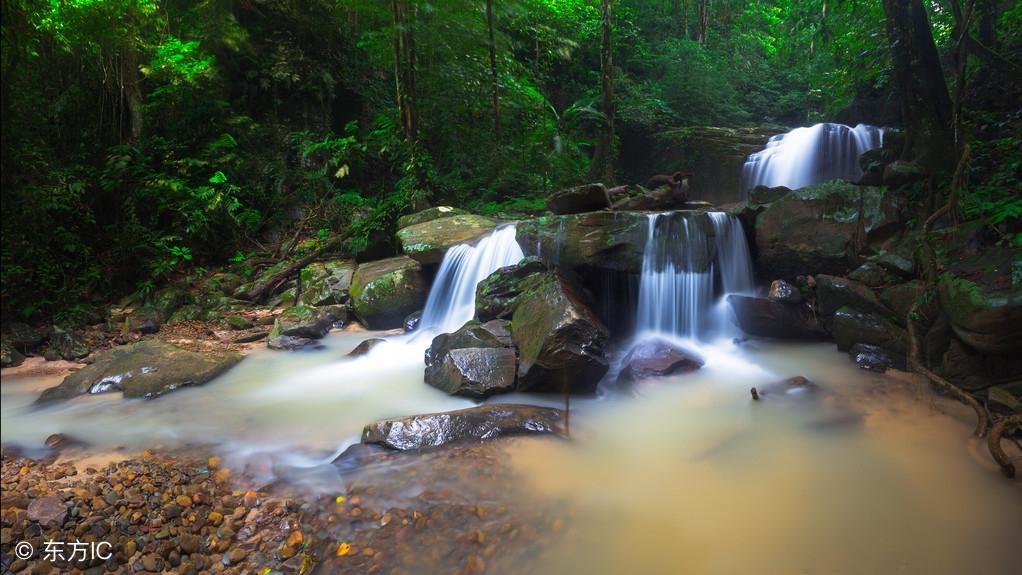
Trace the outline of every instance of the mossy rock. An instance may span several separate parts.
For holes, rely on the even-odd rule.
[[[301,290],[301,294],[298,299],[303,304],[313,306],[343,304],[348,300],[348,293],[356,267],[355,260],[341,259],[311,263],[300,270],[299,279]]]
[[[398,218],[397,225],[399,229],[427,222],[436,219],[458,215],[465,215],[469,213],[458,208],[447,206],[437,206],[411,214],[405,215]]]
[[[938,290],[941,307],[949,316],[953,330],[960,339],[975,350],[991,354],[1013,354],[1022,351],[1022,284],[998,287],[945,273],[939,279]]]
[[[352,308],[360,320],[370,329],[390,329],[400,327],[405,316],[424,307],[429,287],[422,271],[420,263],[406,256],[390,258],[366,263],[359,266],[354,275],[349,293]]]
[[[422,263],[439,263],[448,249],[456,245],[468,243],[492,231],[498,222],[486,217],[468,214],[439,218],[402,228],[397,233],[397,237],[401,244],[404,254]]]
[[[870,344],[906,356],[907,348],[907,334],[905,330],[884,316],[845,306],[836,311],[833,320],[833,334],[839,350],[848,351],[856,344]]]
[[[601,211],[557,216],[546,216],[520,221],[517,225],[516,239],[526,254],[538,256],[547,263],[574,270],[584,267],[635,273],[641,272],[645,244],[647,239],[648,218],[645,213]]]
[[[517,264],[498,269],[488,276],[477,285],[475,302],[476,308],[476,318],[480,321],[488,321],[492,319],[503,319],[510,318],[519,295],[543,280],[542,272],[547,270],[546,266],[538,257],[530,256],[521,260]]]

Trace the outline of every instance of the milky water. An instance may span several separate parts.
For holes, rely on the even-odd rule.
[[[787,133],[774,136],[767,143],[765,149],[749,156],[743,167],[741,188],[744,193],[758,185],[764,185],[769,187],[784,186],[794,189],[835,179],[857,180],[862,174],[859,163],[859,156],[868,150],[882,146],[883,130],[877,127],[860,124],[854,127],[831,123],[821,123],[813,126],[797,128]]]

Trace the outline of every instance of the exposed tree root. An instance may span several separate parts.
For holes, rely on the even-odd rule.
[[[988,448],[993,458],[1001,468],[1002,473],[1009,478],[1014,478],[1016,471],[1015,466],[1013,462],[1001,447],[1001,439],[1006,432],[1013,428],[1022,428],[1022,414],[1013,414],[1002,419],[993,426],[988,437]]]

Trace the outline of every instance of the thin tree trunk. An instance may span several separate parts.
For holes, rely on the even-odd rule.
[[[500,126],[501,122],[499,94],[499,84],[498,73],[496,63],[496,52],[493,7],[493,0],[486,0],[486,12],[488,33],[489,53],[490,66],[492,89],[492,96],[494,119],[494,134],[495,140],[499,143],[501,136],[501,130]]]
[[[129,144],[136,145],[141,141],[144,120],[142,98],[140,84],[140,75],[137,51],[132,47],[127,47],[120,60],[122,64],[122,76],[125,87],[125,101],[129,116]]]
[[[615,122],[612,44],[613,31],[612,24],[612,0],[601,0],[602,24],[601,65],[601,82],[602,90],[601,107],[606,119],[605,125],[602,131],[595,157],[596,162],[597,176],[601,178],[604,184],[610,186],[615,183],[614,170],[615,157],[614,150]]]
[[[698,11],[698,19],[697,40],[699,44],[705,45],[707,42],[707,36],[709,17],[709,6],[710,0],[699,0]]]
[[[408,21],[408,7],[407,0],[392,0],[394,32],[395,81],[396,95],[403,135],[406,142],[413,145],[417,142],[417,122],[415,104],[414,66],[412,61],[413,53],[412,36]]]

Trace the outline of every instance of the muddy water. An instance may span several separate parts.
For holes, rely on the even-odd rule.
[[[908,377],[881,376],[859,370],[829,344],[784,344],[753,341],[702,348],[707,364],[698,372],[642,384],[631,392],[572,401],[572,443],[528,439],[506,443],[514,495],[506,503],[523,509],[568,509],[557,531],[538,552],[511,553],[515,561],[491,561],[488,572],[577,573],[1018,573],[1021,538],[1022,483],[1003,479],[980,445],[970,442],[971,418],[968,409],[931,395]],[[343,356],[369,333],[330,335],[322,352],[286,354],[258,352],[220,379],[201,388],[181,390],[154,401],[126,401],[115,395],[83,398],[42,410],[27,409],[40,388],[57,382],[53,377],[3,376],[2,442],[38,446],[49,433],[64,432],[91,441],[98,451],[117,445],[138,448],[196,443],[211,444],[228,458],[272,457],[302,470],[300,488],[316,492],[343,490],[344,479],[323,463],[357,438],[362,426],[372,419],[469,406],[422,384],[422,342],[392,342],[360,360]],[[403,473],[401,458],[395,458],[393,473],[378,468],[372,481],[384,507],[440,484],[428,474]],[[818,393],[767,393],[759,403],[750,400],[749,388],[796,375],[804,375],[822,386]],[[500,400],[559,404],[557,397],[507,396]],[[482,481],[477,474],[443,474],[455,482]],[[450,492],[475,493],[449,484]]]

